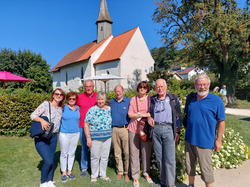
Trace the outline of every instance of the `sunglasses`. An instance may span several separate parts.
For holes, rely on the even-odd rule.
[[[75,98],[69,98],[68,101],[72,100],[75,101],[77,99]]]
[[[146,86],[143,86],[139,87],[139,89],[144,88],[142,89],[147,89],[147,87]]]
[[[63,96],[63,94],[61,93],[54,93],[54,95],[59,96]]]

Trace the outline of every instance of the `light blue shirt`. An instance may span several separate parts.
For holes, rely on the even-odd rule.
[[[155,102],[154,115],[154,121],[160,123],[173,123],[172,116],[172,111],[170,103],[170,99],[168,95],[169,94],[167,94],[164,100],[158,100],[157,96],[155,96],[156,104]],[[177,114],[177,128],[181,128],[181,119]],[[178,98],[177,104],[177,108],[179,113],[181,113],[180,104]]]
[[[61,119],[60,132],[65,133],[73,133],[80,132],[79,124],[80,114],[79,110],[77,106],[74,112],[69,106],[65,105],[63,111],[62,117]]]
[[[220,92],[221,93],[224,95],[227,95],[227,90],[225,89],[221,89]]]

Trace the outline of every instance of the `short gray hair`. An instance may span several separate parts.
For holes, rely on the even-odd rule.
[[[206,73],[199,73],[201,74],[197,74],[194,81],[195,85],[197,81],[197,80],[201,78],[207,78],[208,80],[209,85],[211,82],[210,78],[209,77]]]
[[[107,98],[105,93],[103,92],[99,92],[96,98],[97,98],[97,100],[102,97],[106,98],[105,99],[106,102],[107,100]]]
[[[87,84],[85,83],[91,82],[94,87],[94,82],[91,80],[87,80],[84,82],[84,86]]]

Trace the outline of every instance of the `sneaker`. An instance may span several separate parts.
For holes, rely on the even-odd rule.
[[[40,187],[47,187],[47,183],[45,182],[46,183],[42,183],[41,182]]]
[[[63,182],[67,182],[67,176],[65,175],[64,174],[61,178],[62,183]]]
[[[136,178],[133,182],[133,187],[139,187],[139,180],[137,179]]]
[[[97,178],[91,178],[91,182],[93,183],[97,182]]]
[[[68,175],[69,179],[73,180],[74,178],[75,180],[75,177],[72,173]]]
[[[112,180],[110,178],[106,176],[107,177],[100,177],[101,179],[109,182]]]
[[[147,181],[147,182],[152,184],[153,182],[150,176],[148,175],[149,176],[144,176]]]
[[[57,187],[53,184],[56,182],[52,181],[48,181],[47,183],[47,187]]]
[[[81,177],[85,177],[86,175],[86,170],[82,170],[80,175]]]

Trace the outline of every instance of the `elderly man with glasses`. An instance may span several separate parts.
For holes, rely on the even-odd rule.
[[[175,185],[176,164],[175,155],[175,146],[178,142],[180,137],[181,121],[181,113],[179,100],[177,96],[167,92],[167,85],[164,79],[158,79],[155,84],[155,88],[157,95],[150,97],[150,104],[149,108],[151,116],[148,119],[149,124],[153,127],[153,143],[158,167],[160,171],[160,183],[155,185],[157,187],[174,187]]]
[[[209,92],[210,82],[210,78],[204,73],[197,75],[194,82],[196,93],[192,93],[187,96],[187,101],[191,101],[186,103],[184,112],[187,113],[187,124],[185,137],[185,141],[186,171],[189,177],[189,186],[194,187],[194,184],[197,158],[198,158],[201,171],[201,178],[205,183],[206,187],[212,187],[212,183],[214,182],[214,178],[211,163],[212,161],[211,156],[212,158],[213,148],[215,152],[220,151],[222,144],[222,138],[225,128],[225,111],[223,101],[220,97],[213,94]],[[216,130],[217,132],[217,138],[216,135]]]

